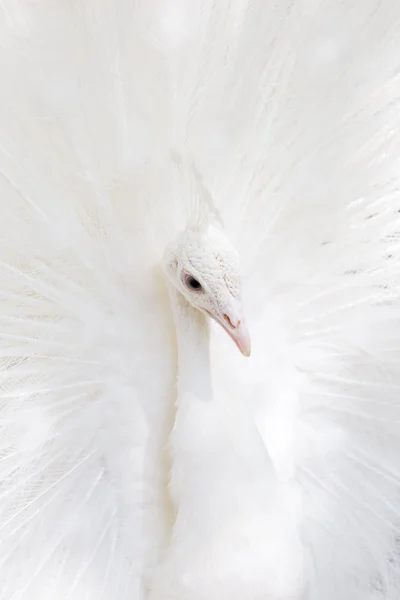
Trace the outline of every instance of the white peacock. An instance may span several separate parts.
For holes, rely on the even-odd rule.
[[[400,407],[399,108],[400,5],[398,0],[279,0],[41,0],[2,0],[0,10],[0,600],[398,600],[400,593],[398,546],[400,519]]]

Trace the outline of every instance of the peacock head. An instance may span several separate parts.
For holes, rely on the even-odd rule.
[[[198,230],[187,230],[179,236],[175,242],[167,247],[164,255],[163,264],[164,271],[172,285],[181,293],[190,305],[214,319],[228,333],[244,356],[250,356],[251,348],[249,333],[244,318],[241,297],[241,278],[238,254],[221,230],[211,224],[205,228]]]

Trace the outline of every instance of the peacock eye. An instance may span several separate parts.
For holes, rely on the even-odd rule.
[[[187,275],[184,277],[184,281],[186,286],[189,290],[196,291],[198,292],[202,290],[202,286],[199,281],[192,276],[191,275]]]

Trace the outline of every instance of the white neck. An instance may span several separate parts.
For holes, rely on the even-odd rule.
[[[254,592],[251,598],[286,597],[287,588],[298,591],[298,547],[279,493],[269,458],[247,407],[224,394],[222,386],[214,397],[209,348],[210,343],[207,318],[191,307],[175,289],[171,288],[170,294],[176,329],[178,349],[178,376],[176,418],[170,441],[172,460],[170,491],[176,514],[169,548],[153,590],[151,600],[173,598],[198,600],[243,599],[251,588]]]
[[[210,358],[209,341],[209,328],[206,316],[192,307],[181,294],[174,289],[170,287],[170,295],[176,330],[178,353],[178,381],[177,390],[178,404],[189,394],[201,401],[208,402],[212,401],[212,392]]]

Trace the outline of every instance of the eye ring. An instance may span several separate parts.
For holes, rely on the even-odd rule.
[[[187,288],[191,291],[196,292],[198,293],[203,291],[203,288],[201,284],[196,278],[189,274],[185,274],[184,277],[184,283]]]

